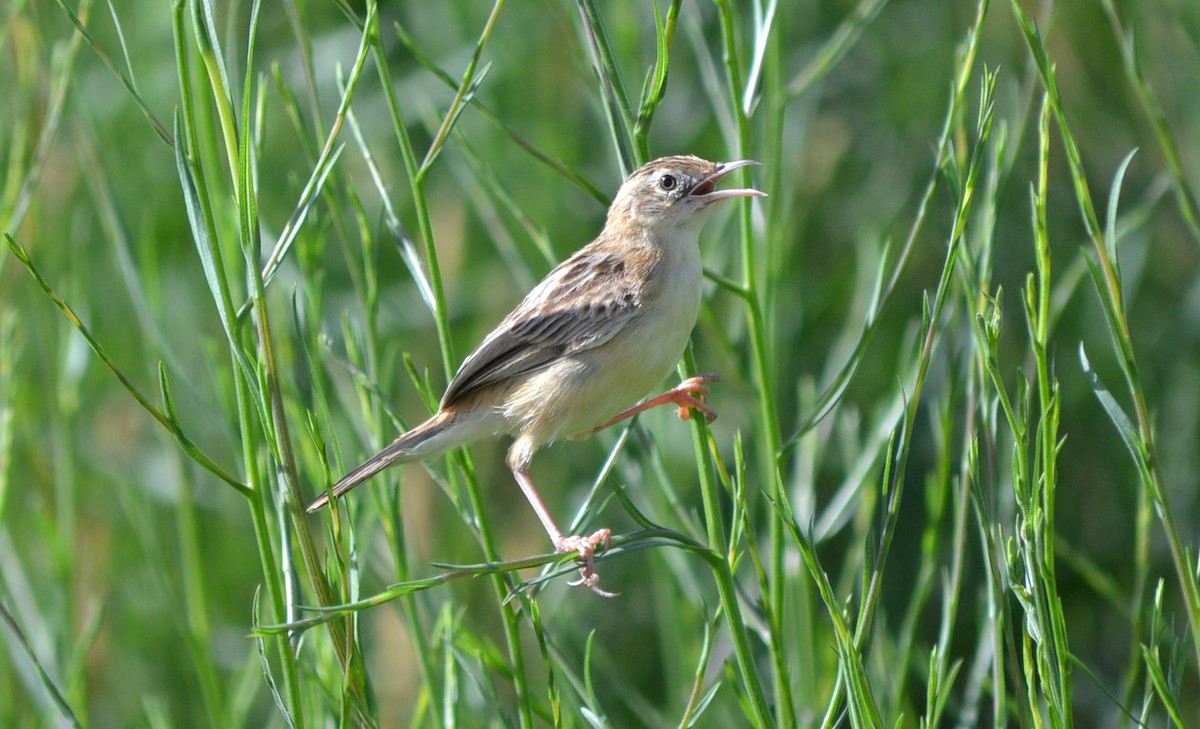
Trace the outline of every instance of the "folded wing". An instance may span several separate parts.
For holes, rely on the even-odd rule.
[[[537,371],[564,357],[602,345],[610,340],[637,315],[641,305],[642,289],[626,269],[626,257],[606,252],[588,252],[584,250],[556,267],[494,331],[466,358],[443,397],[442,408],[452,404],[483,386]]]

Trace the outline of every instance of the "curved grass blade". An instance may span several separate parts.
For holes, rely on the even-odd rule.
[[[72,726],[80,729],[84,726],[78,718],[62,693],[44,668],[13,615],[9,611],[6,605],[0,600],[0,621],[4,622],[12,633],[15,639],[15,644],[32,664],[40,679],[64,719]]]
[[[268,286],[277,270],[293,244],[327,178],[337,161],[344,145],[335,144],[346,118],[366,61],[378,32],[377,21],[377,4],[370,3],[356,60],[347,81],[334,122],[326,138],[326,142],[305,186],[294,210],[262,270],[263,287]],[[239,317],[247,311],[251,303],[248,298],[239,311]]]
[[[90,6],[90,2],[81,5],[82,12],[78,15],[69,8],[63,0],[56,0],[59,6],[77,30],[80,35],[89,45],[103,64],[113,73],[126,89],[145,117],[159,137],[170,146],[174,146],[174,140],[163,125],[153,113],[141,95],[131,77],[122,72],[105,52],[88,31],[86,25],[87,10]]]
[[[1081,365],[1093,391],[1133,458],[1135,463],[1141,464],[1143,460],[1143,454],[1140,445],[1140,438],[1134,423],[1104,384],[1091,365],[1086,353],[1084,344],[1080,341],[1079,354]]]
[[[94,352],[140,405],[145,410],[166,429],[174,434],[178,434],[179,427],[172,417],[163,413],[148,400],[109,356],[103,347],[82,322],[74,311],[48,283],[36,269],[28,253],[15,239],[6,234],[5,238],[10,249],[46,294],[80,333]],[[200,465],[223,481],[245,493],[249,489],[209,457],[193,445],[187,454]]]
[[[465,100],[514,142],[525,150],[535,159],[541,162],[606,206],[611,202],[609,196],[588,178],[542,150],[514,129],[493,110],[476,97],[470,97]],[[401,24],[395,23],[394,29],[400,41],[419,63],[450,88],[457,88],[457,83],[452,76],[441,68],[418,46],[413,38]]]

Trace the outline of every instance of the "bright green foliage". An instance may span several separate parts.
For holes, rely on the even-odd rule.
[[[12,0],[0,19],[0,425],[0,726],[189,727],[463,726],[468,727],[1183,726],[1200,724],[1200,591],[1195,550],[1200,511],[1200,263],[1200,5],[1193,2],[1006,3],[549,0],[542,2],[246,3]],[[533,471],[554,515],[580,532],[608,525],[617,537],[597,566],[612,601],[566,586],[575,569],[555,555],[504,465],[502,442],[387,473],[317,516],[303,507],[342,472],[430,412],[461,358],[550,267],[595,235],[623,174],[652,157],[683,153],[764,163],[736,174],[771,197],[735,203],[702,237],[710,289],[680,375],[716,371],[716,423],[679,422],[669,408],[585,441],[545,449]]]

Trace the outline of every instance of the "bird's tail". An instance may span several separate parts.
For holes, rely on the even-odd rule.
[[[369,479],[389,466],[415,461],[434,456],[456,447],[464,445],[479,437],[468,424],[448,413],[440,412],[423,423],[403,434],[380,451],[339,480],[331,489],[332,497],[337,498]],[[329,503],[330,491],[320,495],[307,509],[310,514]]]

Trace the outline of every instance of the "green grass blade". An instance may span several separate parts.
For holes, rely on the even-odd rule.
[[[75,712],[67,701],[63,693],[45,670],[32,647],[29,643],[15,618],[4,603],[0,600],[0,619],[4,622],[15,641],[16,646],[34,668],[43,686],[51,698],[62,719],[72,726],[80,729],[84,726],[77,717]]]

